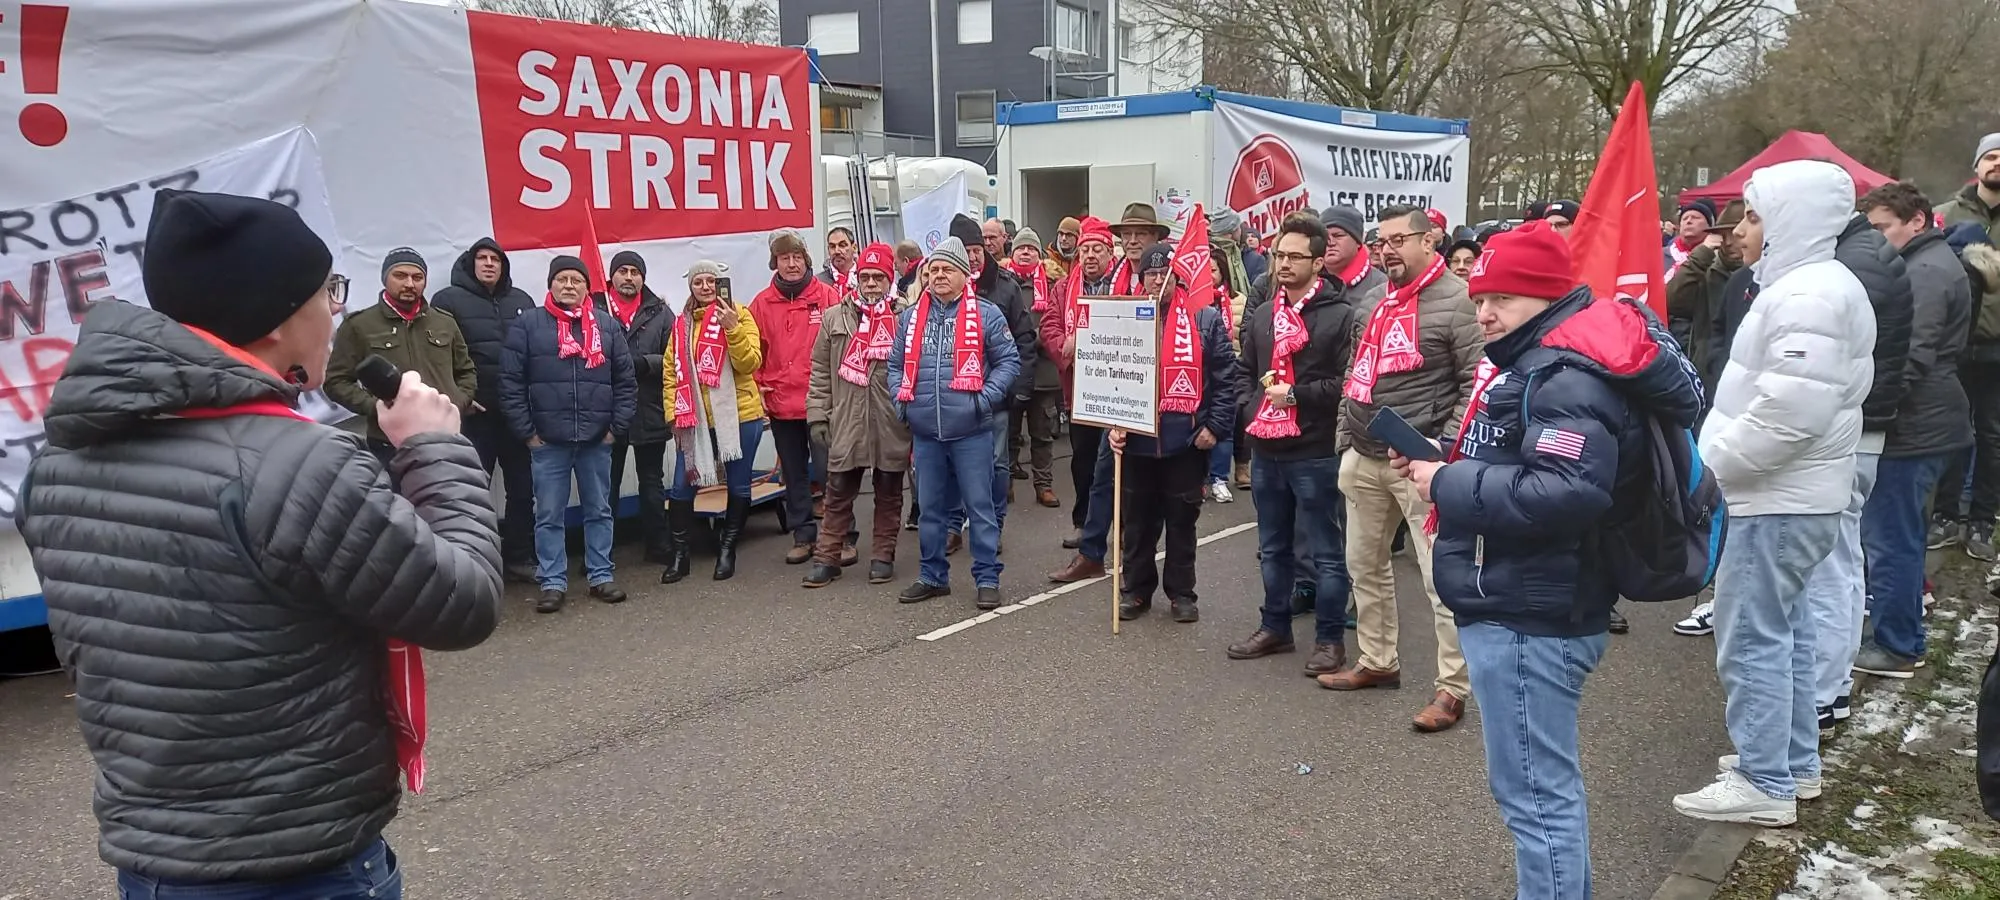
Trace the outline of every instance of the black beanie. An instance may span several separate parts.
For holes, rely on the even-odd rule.
[[[962,244],[968,248],[979,246],[983,248],[983,234],[980,225],[967,215],[961,213],[955,215],[949,226],[948,236],[959,238]]]
[[[183,324],[202,329],[235,346],[245,346],[273,332],[323,289],[331,272],[332,256],[326,245],[290,207],[267,199],[166,189],[156,192],[141,271],[148,302],[154,309]]]
[[[564,255],[553,258],[548,273],[547,286],[552,287],[554,280],[559,273],[566,270],[573,270],[583,275],[587,282],[589,278],[589,273],[582,260],[575,256]]]
[[[646,274],[646,263],[638,253],[630,250],[621,250],[611,258],[607,274],[614,273],[623,267],[628,265],[637,269],[643,279]]]
[[[382,279],[386,287],[388,273],[397,265],[410,265],[414,266],[427,275],[427,264],[419,252],[409,247],[399,247],[389,252],[384,258],[381,269]]]

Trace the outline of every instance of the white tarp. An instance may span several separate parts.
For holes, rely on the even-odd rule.
[[[1235,210],[1259,234],[1272,235],[1285,215],[1304,207],[1355,206],[1371,223],[1382,207],[1411,205],[1441,210],[1454,228],[1466,223],[1469,144],[1466,135],[1387,130],[1320,122],[1233,103],[1217,102],[1214,106],[1214,204]]]
[[[949,233],[949,225],[954,216],[966,211],[969,201],[969,187],[963,172],[953,175],[937,187],[904,203],[901,210],[905,237],[916,242],[927,256]]]

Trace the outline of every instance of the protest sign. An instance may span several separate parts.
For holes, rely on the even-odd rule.
[[[1078,313],[1071,417],[1075,422],[1149,435],[1156,434],[1158,425],[1160,325],[1156,301],[1149,297],[1085,297]]]

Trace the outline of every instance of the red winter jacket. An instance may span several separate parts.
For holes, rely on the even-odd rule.
[[[806,419],[806,400],[811,371],[812,350],[820,328],[822,313],[841,302],[836,289],[817,278],[808,278],[806,286],[796,299],[786,299],[773,284],[766,287],[750,302],[749,311],[757,326],[763,351],[763,362],[755,375],[768,416],[773,419],[802,420]]]

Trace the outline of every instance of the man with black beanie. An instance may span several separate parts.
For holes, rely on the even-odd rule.
[[[463,414],[468,413],[477,387],[477,375],[465,341],[451,315],[432,310],[424,295],[428,272],[424,260],[414,249],[403,247],[387,253],[381,268],[383,289],[373,307],[348,313],[338,328],[328,365],[325,392],[330,399],[369,421],[368,444],[386,466],[396,450],[375,421],[377,401],[357,380],[356,368],[364,357],[379,354],[404,371],[413,371],[445,393]]]
[[[968,216],[959,213],[950,224],[950,236],[959,238],[965,247],[972,269],[972,281],[975,293],[1001,310],[1014,338],[1019,359],[1031,361],[1037,358],[1039,339],[1027,296],[1017,278],[989,254],[981,226]],[[1007,408],[996,412],[994,507],[997,519],[1003,529],[1012,497],[1011,456],[1008,450],[1007,433],[1011,410],[1026,408],[1032,397],[1034,381],[1033,365],[1022,365],[1007,394]],[[962,543],[966,514],[962,507],[951,515],[952,531],[949,546],[954,552]]]
[[[381,405],[373,420],[396,449],[386,469],[357,435],[313,422],[292,410],[297,397],[325,382],[338,284],[328,249],[291,208],[264,199],[166,190],[155,194],[142,269],[149,307],[109,300],[91,305],[46,413],[47,447],[28,465],[16,521],[41,578],[55,649],[74,680],[82,736],[100,770],[92,800],[100,825],[99,851],[129,897],[168,881],[189,892],[241,893],[249,883],[282,883],[289,896],[400,898],[402,875],[380,834],[398,811],[399,759],[419,760],[424,736],[408,698],[423,690],[407,665],[419,648],[466,649],[490,636],[500,613],[499,550],[488,482],[451,399],[407,371],[393,405]]]
[[[500,411],[499,392],[502,346],[508,330],[520,316],[535,306],[532,298],[513,283],[509,258],[493,238],[485,236],[459,255],[451,270],[448,285],[434,295],[430,303],[453,317],[465,341],[477,374],[477,385],[472,404],[463,417],[463,432],[479,452],[484,469],[491,474],[497,465],[504,483],[505,509],[501,524],[504,573],[509,580],[534,584],[536,566],[533,542],[533,489],[528,448],[513,432]]]
[[[626,438],[616,441],[612,450],[610,496],[615,509],[621,494],[622,477],[628,450],[635,460],[639,499],[639,523],[647,561],[667,565],[670,555],[665,510],[665,451],[671,434],[665,414],[662,375],[667,340],[675,317],[670,309],[646,284],[646,263],[638,253],[623,249],[610,260],[610,291],[598,299],[600,308],[618,320],[631,353],[637,388],[637,408]]]

